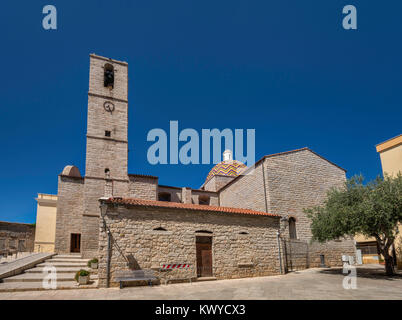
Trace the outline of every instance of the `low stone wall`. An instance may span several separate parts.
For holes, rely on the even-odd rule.
[[[313,242],[309,244],[310,267],[317,267],[321,266],[320,255],[323,254],[325,259],[325,265],[331,267],[338,267],[342,266],[342,255],[346,255],[355,257],[356,253],[355,248],[354,241],[350,239],[344,239],[337,241],[331,241],[324,243]]]
[[[169,208],[126,207],[120,206],[109,206],[105,220],[112,237],[112,244],[110,264],[110,285],[117,285],[114,279],[116,271],[134,269],[153,269],[158,270],[162,264],[185,263],[191,264],[191,268],[165,272],[157,272],[161,279],[192,278],[197,278],[196,235],[212,236],[212,266],[213,276],[220,279],[273,275],[279,273],[278,249],[276,235],[279,223],[278,218],[265,216],[227,213],[216,213]],[[99,256],[99,287],[105,287],[107,279],[106,271],[107,257],[107,235],[104,228],[102,219],[100,219]],[[167,231],[154,230],[162,228]],[[207,231],[212,233],[201,233]]]

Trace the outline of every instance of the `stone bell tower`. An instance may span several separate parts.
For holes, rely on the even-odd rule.
[[[127,167],[128,157],[128,143],[127,139],[128,125],[128,63],[90,54],[90,73],[88,99],[87,135],[86,158],[86,166],[83,198],[84,202],[82,242],[82,251],[85,256],[91,253],[95,256],[98,248],[98,233],[100,212],[98,198],[105,196],[123,196],[127,193],[128,185]]]

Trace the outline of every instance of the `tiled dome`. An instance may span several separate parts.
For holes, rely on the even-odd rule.
[[[236,177],[242,173],[247,167],[246,165],[241,162],[236,160],[232,160],[232,154],[230,150],[226,150],[223,154],[223,159],[225,160],[221,162],[214,166],[210,172],[209,173],[206,179],[206,182],[210,180],[212,177],[216,175],[220,175]]]

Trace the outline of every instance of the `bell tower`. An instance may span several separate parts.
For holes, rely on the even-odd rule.
[[[105,58],[91,54],[90,57],[90,74],[88,100],[87,137],[86,164],[86,170],[85,174],[86,178],[98,178],[102,179],[106,178],[127,180],[127,159],[128,103],[127,99],[128,75],[128,67],[127,63]]]
[[[90,63],[87,128],[86,163],[84,190],[84,201],[83,224],[82,241],[83,253],[91,252],[96,253],[98,246],[99,215],[100,216],[98,198],[105,196],[122,196],[126,195],[128,188],[127,164],[128,160],[128,143],[127,139],[128,125],[128,63],[90,54]]]

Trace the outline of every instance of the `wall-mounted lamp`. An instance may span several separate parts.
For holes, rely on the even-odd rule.
[[[106,215],[108,206],[105,202],[105,200],[108,200],[108,198],[100,198],[101,204],[100,202],[100,206],[101,216],[104,217]]]

